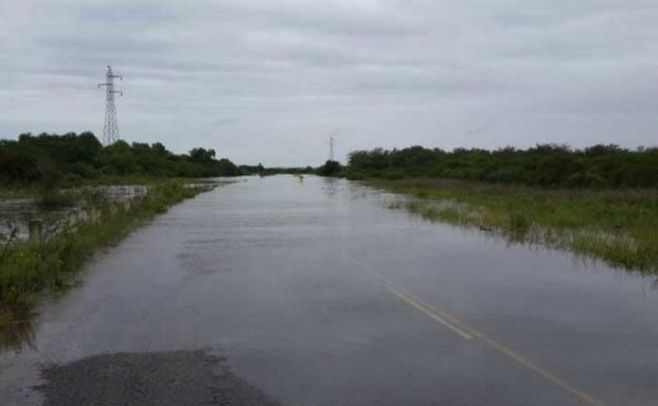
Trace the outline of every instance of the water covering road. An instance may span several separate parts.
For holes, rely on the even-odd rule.
[[[167,388],[178,381],[177,404],[371,405],[658,405],[658,294],[653,280],[576,259],[568,253],[508,244],[479,231],[428,223],[407,213],[384,208],[393,197],[347,181],[309,177],[279,176],[243,179],[180,204],[105,253],[98,255],[81,275],[82,283],[58,300],[46,302],[35,321],[33,335],[20,351],[4,350],[0,368],[0,397],[2,405],[66,404],[66,399],[86,399],[91,404],[119,404],[138,390],[143,404],[166,404]],[[195,384],[208,388],[230,376],[232,395],[205,394]],[[200,351],[221,359],[223,373],[209,372]],[[140,390],[137,370],[153,375]],[[113,402],[88,399],[94,394],[116,398]]]

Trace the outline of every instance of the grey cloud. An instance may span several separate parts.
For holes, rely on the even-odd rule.
[[[354,149],[422,144],[444,148],[461,146],[493,148],[507,145],[526,146],[541,142],[563,142],[579,145],[614,142],[629,146],[655,144],[658,80],[658,23],[658,5],[652,0],[539,0],[531,2],[516,0],[454,2],[431,0],[334,0],[330,1],[204,0],[181,2],[170,0],[68,1],[65,7],[45,0],[0,3],[0,135],[11,136],[23,131],[102,131],[103,94],[94,87],[102,79],[106,63],[112,63],[124,76],[125,97],[117,101],[121,133],[128,141],[163,142],[171,149],[185,151],[196,145],[208,146],[237,161],[278,165],[317,164],[326,158],[328,134],[336,130],[341,156]]]
[[[80,10],[79,17],[86,21],[96,23],[102,23],[119,24],[123,25],[133,23],[139,23],[168,22],[176,20],[176,16],[171,12],[159,6],[160,2],[156,1],[153,1],[142,4],[135,4],[135,2],[128,2],[124,3],[118,2],[112,2],[101,5],[91,5],[87,8]]]
[[[220,127],[225,126],[232,126],[237,124],[241,121],[235,117],[223,117],[212,121],[211,124],[214,126]]]

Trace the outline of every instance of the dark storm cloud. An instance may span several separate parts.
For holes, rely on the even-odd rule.
[[[316,164],[326,157],[328,135],[336,135],[340,155],[359,148],[403,146],[417,144],[447,148],[460,146],[493,148],[506,145],[527,146],[542,142],[559,142],[580,146],[593,143],[617,143],[629,146],[656,144],[658,73],[658,6],[654,1],[568,0],[517,0],[448,2],[431,0],[267,1],[263,0],[131,1],[21,1],[0,0],[0,135],[13,136],[22,131],[102,131],[103,93],[95,88],[109,62],[126,77],[122,85],[127,95],[118,101],[120,128],[127,141],[162,142],[179,152],[202,144],[238,161],[271,164]]]

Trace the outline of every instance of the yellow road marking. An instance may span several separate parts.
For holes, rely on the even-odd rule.
[[[557,386],[570,393],[583,402],[591,406],[604,406],[603,403],[591,395],[572,386],[562,379],[535,364],[520,354],[500,343],[490,338],[483,333],[463,323],[453,316],[438,308],[434,305],[416,296],[396,285],[382,274],[374,269],[360,262],[348,257],[344,257],[345,260],[350,262],[355,265],[363,271],[372,275],[386,284],[388,291],[392,293],[405,302],[441,324],[449,328],[454,332],[466,339],[470,339],[475,338],[494,349],[500,353],[507,356],[522,366],[534,372],[547,381]]]
[[[402,292],[394,286],[389,284],[387,287],[390,292],[394,294],[407,303],[416,309],[420,311],[428,316],[434,320],[444,325],[463,338],[469,340],[473,338],[472,336],[455,326],[450,323],[444,318],[439,314],[426,307],[421,303]]]
[[[603,403],[592,396],[570,385],[560,378],[535,364],[523,356],[462,322],[428,302],[395,285],[384,278],[388,290],[406,303],[425,314],[432,319],[447,327],[465,339],[469,339],[476,338],[525,367],[536,373],[549,382],[565,390],[587,404],[593,406],[603,406]]]

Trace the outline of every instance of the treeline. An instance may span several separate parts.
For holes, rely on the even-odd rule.
[[[416,146],[403,149],[384,150],[380,148],[368,151],[354,151],[349,156],[349,164],[342,174],[352,178],[378,177],[390,179],[398,179],[412,177],[452,178],[497,183],[508,183],[547,187],[604,187],[611,188],[634,187],[658,187],[658,148],[625,149],[615,145],[598,145],[583,149],[573,149],[563,145],[549,144],[523,150],[510,147],[493,151],[480,149],[458,149],[447,151]]]
[[[75,184],[85,179],[91,179],[107,176],[139,175],[155,177],[203,177],[240,175],[240,170],[228,159],[216,159],[214,149],[193,148],[188,154],[175,154],[169,151],[160,143],[149,144],[143,143],[135,143],[129,144],[121,140],[109,146],[103,146],[91,132],[69,133],[63,135],[47,134],[34,135],[30,134],[21,134],[17,140],[0,140],[0,184],[29,184],[38,182]]]
[[[339,176],[341,172],[341,167],[340,163],[336,161],[328,160],[325,164],[319,167],[315,168],[311,166],[301,167],[265,167],[261,164],[255,165],[242,165],[238,167],[244,175],[254,175],[267,176],[284,174],[295,175],[308,175],[313,174],[321,176]]]
[[[240,165],[239,168],[243,175],[257,175],[266,176],[282,174],[291,174],[295,175],[306,174],[310,174],[314,173],[314,168],[310,166],[304,167],[265,167],[260,163],[257,165]]]

